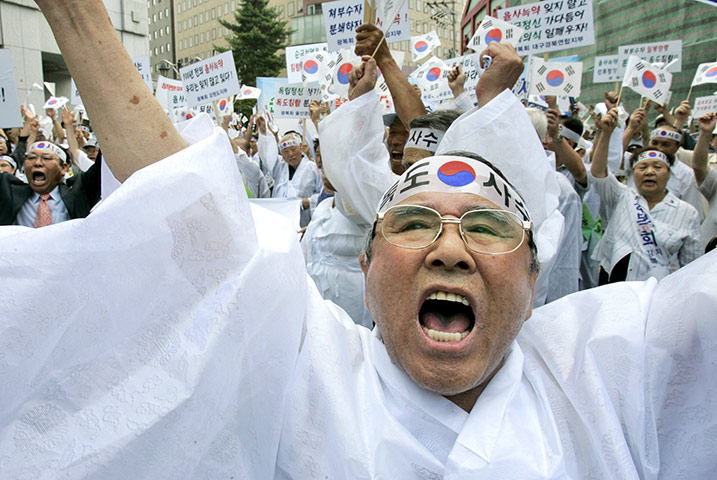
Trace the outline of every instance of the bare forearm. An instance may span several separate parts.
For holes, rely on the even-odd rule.
[[[396,112],[403,124],[408,129],[411,120],[426,114],[426,109],[421,99],[416,93],[414,89],[389,52],[388,55],[377,59],[377,63],[389,89],[391,94]]]
[[[709,171],[708,162],[709,142],[710,144],[711,134],[707,132],[701,131],[694,149],[692,159],[692,166],[694,173],[696,182],[698,186],[704,181]]]
[[[101,0],[36,0],[51,27],[64,58],[80,92],[102,149],[103,155],[116,178],[123,181],[137,170],[179,151],[186,146],[171,122],[144,83],[118,37]],[[125,148],[127,144],[133,145],[132,149]]]
[[[609,145],[611,135],[611,131],[602,131],[600,136],[593,149],[593,153],[591,167],[591,172],[594,177],[599,178],[603,178],[607,176],[608,172],[607,165]]]
[[[556,145],[556,155],[559,161],[563,163],[576,181],[583,185],[587,185],[587,175],[585,167],[579,154],[564,140]]]

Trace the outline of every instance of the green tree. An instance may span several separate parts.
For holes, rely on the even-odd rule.
[[[283,56],[279,56],[275,53],[287,46],[288,37],[291,32],[287,27],[287,21],[278,20],[278,14],[274,8],[268,8],[268,0],[243,0],[234,13],[234,23],[219,19],[219,23],[232,32],[225,38],[230,48],[214,46],[216,50],[221,51],[232,50],[238,76],[241,82],[246,85],[256,86],[256,76],[276,77],[285,66],[285,60]]]

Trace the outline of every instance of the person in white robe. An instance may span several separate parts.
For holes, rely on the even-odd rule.
[[[307,278],[294,230],[283,221],[246,203],[227,137],[204,116],[180,127],[186,139],[203,132],[208,138],[187,148],[143,84],[115,34],[100,0],[51,0],[37,0],[50,23],[100,136],[114,129],[118,120],[152,119],[120,126],[118,138],[102,140],[116,176],[126,182],[87,218],[32,231],[11,226],[0,242],[21,264],[1,264],[1,278],[12,278],[16,296],[0,300],[3,349],[0,358],[0,471],[9,478],[633,478],[711,478],[717,470],[713,448],[717,342],[712,314],[717,306],[715,255],[708,255],[660,282],[625,283],[574,294],[530,313],[535,264],[528,234],[512,235],[549,219],[541,183],[515,173],[520,151],[529,156],[542,151],[520,102],[507,91],[483,107],[488,114],[474,134],[492,137],[491,167],[479,160],[432,157],[419,195],[400,191],[416,184],[408,171],[386,196],[385,209],[420,201],[444,216],[431,248],[410,249],[388,243],[384,227],[377,227],[370,263],[365,257],[368,299],[378,327],[372,332],[351,322],[343,311],[322,300]],[[521,239],[515,251],[486,256],[471,250],[456,221],[461,210],[490,206],[495,215],[480,218],[521,219],[514,224],[500,222],[506,247]],[[474,324],[460,341],[433,341],[419,326],[420,292],[441,294],[424,318],[440,331],[440,314],[451,316],[444,326]],[[439,184],[446,161],[467,163],[486,182],[465,184],[457,195]],[[145,134],[145,142],[122,159],[123,144]],[[114,83],[94,57],[112,60]],[[97,78],[116,95],[106,103]],[[471,229],[471,242],[485,236],[490,231]],[[460,140],[461,129],[446,135]],[[499,178],[500,169],[514,186]],[[43,296],[36,295],[40,277]],[[495,155],[507,146],[509,155]]]

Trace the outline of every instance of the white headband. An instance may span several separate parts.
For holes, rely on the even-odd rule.
[[[13,165],[14,168],[17,168],[17,165],[14,159],[11,157],[7,155],[1,155],[0,158],[0,160],[2,160],[6,161],[12,165]]]
[[[667,138],[675,141],[681,144],[682,138],[682,134],[668,129],[657,128],[650,133],[650,138]]]
[[[565,138],[576,143],[580,141],[582,137],[577,133],[568,128],[563,125],[559,125],[559,130],[561,135]]]
[[[389,208],[416,194],[428,192],[453,193],[471,193],[482,197],[494,203],[500,208],[515,213],[522,220],[530,221],[528,211],[521,196],[493,169],[480,161],[465,157],[449,156],[445,155],[425,158],[416,163],[403,173],[399,180],[384,193],[377,209],[377,213],[385,212]]]
[[[429,128],[411,128],[404,148],[415,148],[428,151],[432,153],[435,153],[440,142],[445,132],[436,130]]]
[[[67,158],[66,153],[59,147],[51,142],[45,141],[40,141],[32,144],[26,151],[29,152],[36,149],[41,150],[45,150],[55,154],[61,159],[62,163],[67,163]]]
[[[669,168],[669,162],[667,156],[663,152],[652,150],[648,150],[650,151],[645,151],[639,154],[634,164],[635,165],[643,160],[659,160],[665,163]]]
[[[300,142],[296,136],[291,135],[285,140],[280,143],[280,150],[282,150],[286,148],[296,146],[300,146]]]

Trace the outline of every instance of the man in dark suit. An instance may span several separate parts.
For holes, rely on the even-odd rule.
[[[23,182],[12,174],[0,172],[0,225],[21,225],[35,228],[61,222],[69,219],[86,217],[94,205],[99,201],[101,189],[99,160],[86,171],[63,182],[65,174],[70,166],[66,152],[58,146],[49,141],[36,142],[29,147],[24,163],[28,184]]]

